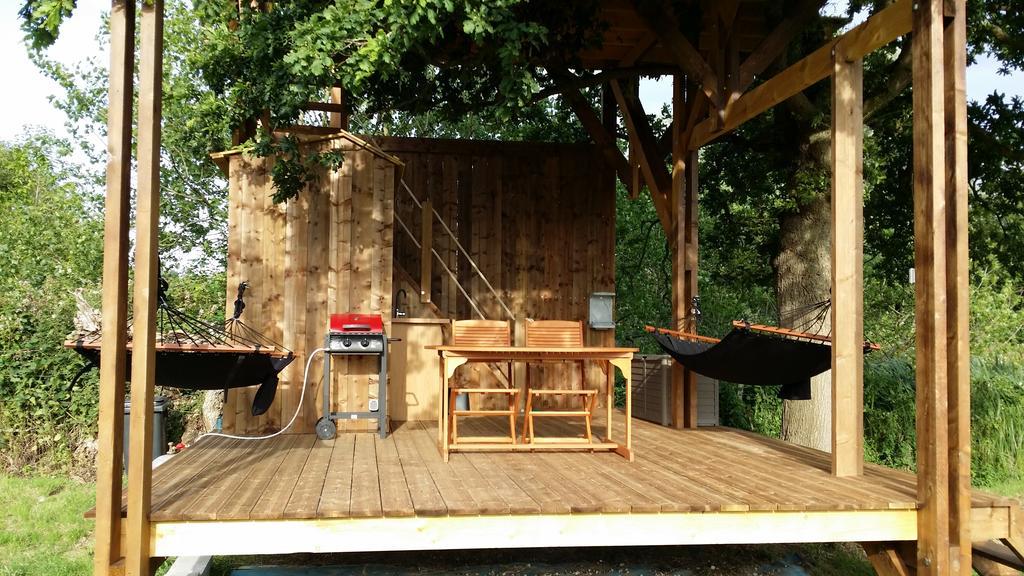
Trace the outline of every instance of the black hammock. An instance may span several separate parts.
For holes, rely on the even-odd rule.
[[[777,397],[787,400],[807,400],[811,398],[810,378],[831,368],[831,340],[827,337],[741,322],[734,322],[732,331],[720,340],[683,332],[679,332],[647,326],[646,329],[663,349],[684,367],[707,377],[733,383],[762,386],[781,386]],[[878,348],[875,344],[865,343],[865,352]]]
[[[279,372],[291,363],[294,358],[292,353],[241,322],[240,317],[245,305],[242,295],[249,284],[242,282],[239,286],[233,314],[223,325],[214,324],[190,316],[173,307],[166,298],[167,282],[160,276],[158,286],[158,309],[155,375],[155,384],[159,386],[195,390],[221,390],[259,385],[250,410],[255,417],[265,413],[276,395]],[[76,379],[90,369],[99,366],[101,361],[100,329],[71,337],[66,343],[89,361]],[[126,378],[131,378],[131,324],[129,318],[129,339],[126,362]]]

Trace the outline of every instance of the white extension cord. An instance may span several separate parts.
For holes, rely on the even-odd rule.
[[[312,361],[317,354],[326,352],[326,348],[318,348],[309,354],[305,367],[303,378],[303,382],[299,401],[297,405],[296,410],[288,424],[280,430],[271,434],[262,436],[243,436],[214,432],[209,432],[202,435],[196,441],[204,437],[211,436],[233,439],[250,440],[264,440],[273,438],[287,431],[294,423],[302,408],[305,393],[307,388],[309,371]]]

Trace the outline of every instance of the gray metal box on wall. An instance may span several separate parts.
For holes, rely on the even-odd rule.
[[[632,366],[632,416],[667,426],[671,424],[672,411],[671,406],[671,376],[673,360],[667,355],[657,355],[642,354],[634,356]],[[698,426],[718,426],[719,419],[718,381],[698,375],[697,379],[698,395]]]

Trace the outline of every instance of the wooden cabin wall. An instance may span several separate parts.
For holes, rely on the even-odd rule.
[[[299,403],[306,353],[322,346],[330,312],[380,312],[390,330],[392,278],[393,203],[398,169],[394,164],[368,151],[354,149],[350,143],[338,141],[332,144],[346,149],[342,170],[335,172],[326,170],[295,199],[285,204],[272,203],[271,160],[238,155],[230,158],[227,296],[229,314],[239,282],[249,281],[243,321],[294,352],[296,359],[283,372],[274,403],[264,415],[253,418],[250,411],[255,387],[229,391],[223,412],[225,431],[252,434],[275,431],[286,425]],[[366,410],[369,397],[376,396],[377,374],[376,359],[334,359],[332,397],[334,411]],[[290,433],[310,433],[321,413],[322,387],[322,364],[318,358],[310,365],[309,386],[298,418]],[[374,421],[339,422],[339,429],[373,429]]]
[[[595,331],[586,326],[590,292],[614,292],[615,214],[614,179],[598,149],[592,145],[379,138],[374,142],[406,163],[403,179],[419,200],[429,199],[517,318],[513,338],[523,344],[525,318],[583,320],[587,344],[614,346],[614,330]],[[395,243],[395,286],[407,289],[410,315],[462,319],[478,317],[454,281],[434,259],[430,304],[419,303],[420,251],[396,222]],[[488,319],[508,319],[508,316],[435,220],[433,228],[433,245]],[[532,378],[544,378],[546,386],[579,387],[579,373],[574,364],[536,368]],[[419,241],[423,215],[401,185],[396,192],[395,212]],[[464,385],[497,385],[486,366],[468,364],[456,373]],[[587,387],[604,390],[606,379],[599,365],[587,365]],[[523,370],[520,366],[516,381],[522,384]],[[555,403],[578,400],[561,398]]]

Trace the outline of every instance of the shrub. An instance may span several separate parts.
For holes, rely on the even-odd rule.
[[[5,255],[0,261],[0,399],[0,450],[6,457],[5,467],[20,469],[34,466],[47,457],[67,462],[80,434],[88,434],[96,419],[96,379],[83,378],[73,390],[69,384],[84,362],[73,352],[62,348],[61,343],[72,329],[76,308],[73,291],[80,288],[97,288],[102,261],[101,244],[102,222],[92,206],[94,199],[81,193],[74,172],[56,161],[67,154],[62,144],[45,134],[35,134],[19,144],[0,143],[0,251]]]

